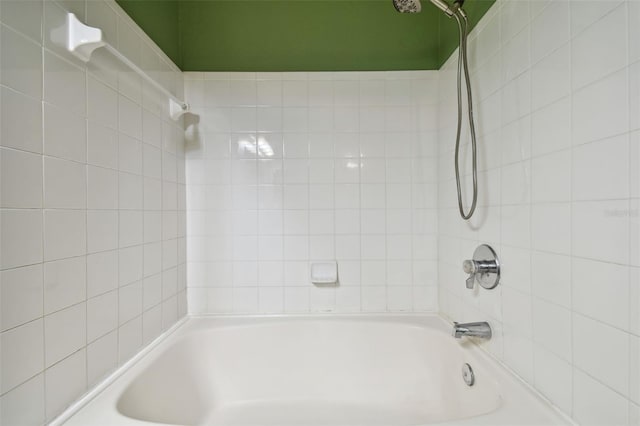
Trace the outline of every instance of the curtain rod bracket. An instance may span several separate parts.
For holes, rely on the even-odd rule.
[[[157,89],[169,98],[169,114],[172,119],[177,121],[183,114],[189,111],[189,105],[185,102],[179,99],[159,83],[152,78],[143,70],[128,58],[121,53],[114,47],[103,40],[102,30],[98,28],[88,26],[84,24],[72,13],[68,13],[66,23],[66,47],[68,51],[85,63],[90,61],[93,51],[98,48],[103,47],[127,66],[138,74]]]
[[[79,21],[73,13],[68,13],[67,18],[67,49],[73,54],[84,62],[88,62],[94,50],[105,45],[101,29],[88,26]]]
[[[185,113],[189,112],[190,108],[187,103],[179,103],[172,99],[169,99],[169,113],[171,118],[176,121]]]

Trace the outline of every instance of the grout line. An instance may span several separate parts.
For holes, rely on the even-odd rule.
[[[633,220],[631,213],[627,218],[627,233],[629,237],[628,243],[627,268],[628,321],[627,325],[628,352],[628,378],[627,382],[628,394],[626,398],[629,402],[628,415],[631,420],[632,400],[638,400],[637,388],[640,384],[638,381],[637,362],[634,362],[634,354],[637,361],[638,355],[638,350],[637,339],[635,335],[638,331],[637,327],[633,325],[634,314],[638,309],[637,301],[638,297],[634,294],[633,275],[634,277],[632,256],[634,247]],[[631,107],[632,105],[632,95],[630,95],[632,86],[631,40],[630,27],[632,23],[630,17],[629,4],[625,2],[625,21],[626,25],[625,29],[627,44],[625,63],[627,67],[627,129],[630,136],[632,125]],[[633,151],[632,145],[634,140],[628,135],[627,140],[628,170],[628,190],[627,194],[628,200],[627,207],[630,214],[634,205],[634,201],[631,197],[634,185],[633,178],[633,171],[635,167],[640,166],[640,164],[634,164]],[[639,234],[636,232],[636,239]]]
[[[534,243],[533,202],[534,181],[533,164],[532,156],[530,153],[528,158],[522,161],[528,165],[529,174],[525,177],[528,181],[528,192],[529,200],[528,204],[529,216],[529,245],[528,249],[529,255],[529,270],[533,272],[533,264],[532,255]],[[535,388],[536,367],[535,356],[535,347],[536,343],[535,332],[535,298],[533,289],[535,285],[530,275],[529,293],[527,296],[529,297],[531,321],[530,326],[530,336],[532,353],[531,354],[531,385]],[[532,33],[533,18],[530,11],[530,3],[529,6],[529,21],[526,28],[529,32],[528,59],[529,65],[526,71],[530,75],[528,88],[530,96],[529,95],[528,115],[531,116],[532,110],[534,88],[533,79],[533,61],[532,48],[533,44]],[[529,126],[529,140],[532,141],[532,126]],[[503,194],[501,192],[501,204]],[[502,168],[501,170],[501,181],[502,179]]]
[[[569,242],[570,252],[570,257],[574,255],[574,247],[573,238],[575,230],[575,224],[573,220],[574,210],[574,187],[573,178],[575,155],[575,146],[573,142],[574,125],[573,120],[574,106],[573,104],[575,91],[573,87],[573,62],[571,59],[573,55],[573,39],[569,33],[569,46],[568,44],[569,54],[569,105],[570,110],[569,123],[569,133],[571,136],[570,164],[568,166],[570,172],[569,177],[570,196],[569,203],[570,225],[570,238]],[[570,339],[569,344],[571,352],[570,355],[570,381],[569,389],[571,396],[568,415],[573,417],[575,413],[575,367],[574,332],[575,328],[574,319],[574,296],[573,281],[574,275],[573,266],[573,262],[570,258],[569,274],[569,293],[570,297],[569,304],[569,315]],[[570,33],[572,25],[572,9],[574,5],[568,4],[569,11],[568,16],[569,23],[568,24]],[[531,140],[533,144],[533,138]]]
[[[363,210],[362,201],[362,188],[363,184],[362,177],[362,171],[364,158],[362,154],[362,126],[360,117],[360,113],[362,109],[361,102],[361,96],[360,91],[361,87],[361,78],[356,79],[357,91],[357,100],[358,128],[356,136],[357,138],[358,150],[357,159],[359,167],[358,170],[358,187],[359,191],[358,204],[358,274],[358,311],[363,313],[363,309],[362,262],[362,238],[363,234],[362,229],[362,214]]]
[[[85,206],[84,207],[85,230],[84,253],[81,257],[84,257],[84,289],[85,291],[82,303],[84,303],[84,336],[83,349],[85,349],[85,357],[84,361],[85,367],[84,391],[89,387],[89,359],[88,348],[89,344],[88,339],[88,320],[89,316],[88,301],[88,275],[87,260],[89,245],[89,227],[88,218],[89,212],[88,205],[89,179],[88,172],[89,168],[88,163],[88,148],[89,144],[88,133],[88,106],[89,102],[88,79],[88,73],[86,64],[83,71],[84,83],[85,92],[84,90],[84,135],[85,139],[84,172],[85,176],[84,189]]]
[[[282,307],[280,311],[282,313],[286,313],[286,284],[285,286],[287,257],[285,253],[285,242],[288,235],[284,232],[285,226],[285,213],[284,196],[283,196],[281,205],[282,209],[280,216],[282,231],[282,260],[281,271],[282,275],[281,290],[281,297]],[[287,157],[285,147],[284,117],[283,96],[283,88],[281,83],[280,86],[280,99],[279,106],[272,106],[275,110],[279,111],[280,116],[279,125],[280,132],[281,168],[282,168],[281,175],[283,186],[285,179],[285,163]],[[307,229],[309,226],[309,211],[307,211]],[[255,84],[257,88],[259,83]],[[257,98],[256,97],[257,103],[259,103]]]
[[[42,227],[41,244],[42,283],[42,303],[41,307],[42,329],[42,364],[43,386],[42,394],[43,398],[42,417],[46,423],[47,417],[47,376],[46,372],[47,368],[46,361],[47,356],[46,331],[44,310],[45,304],[45,266],[44,268],[46,242],[45,237],[46,232],[45,227],[45,174],[44,137],[45,131],[44,127],[45,123],[44,116],[44,99],[45,81],[44,77],[45,73],[44,60],[44,38],[41,42],[40,53],[41,59],[40,70],[41,70],[40,107],[41,133],[40,146],[42,181],[41,208],[41,223]],[[41,36],[44,37],[44,21],[45,17],[44,8],[44,0],[41,9],[42,13],[41,24]]]
[[[117,320],[115,328],[116,334],[116,365],[120,365],[120,320],[119,322],[120,314],[120,252],[121,254],[119,228],[120,230],[120,210],[121,212],[120,197],[121,168],[120,161],[120,129],[121,125],[120,112],[120,91],[116,89],[116,101],[115,132],[116,168],[117,172],[116,177],[116,181],[118,197],[117,202],[117,216],[116,220],[118,232],[115,237],[116,243],[115,249],[117,256],[117,265],[116,277],[117,281],[114,288],[116,300],[116,314]],[[118,86],[120,81],[120,72],[116,71]]]

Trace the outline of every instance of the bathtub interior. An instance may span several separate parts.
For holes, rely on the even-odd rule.
[[[423,424],[471,417],[497,410],[501,400],[496,383],[478,367],[476,384],[471,388],[462,381],[461,368],[468,356],[449,336],[423,327],[389,323],[372,323],[364,321],[333,321],[307,320],[223,327],[188,333],[161,354],[124,390],[117,402],[118,411],[128,418],[157,423],[191,425],[203,424],[246,425],[342,425],[346,424],[393,425]]]

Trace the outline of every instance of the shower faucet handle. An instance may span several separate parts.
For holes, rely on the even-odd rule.
[[[473,260],[468,259],[463,261],[463,269],[465,273],[470,274],[474,274],[477,270],[476,262]]]
[[[474,288],[475,278],[475,274],[471,274],[466,280],[466,288],[468,289],[472,289]]]
[[[500,265],[496,252],[489,246],[484,244],[477,247],[475,251],[472,259],[463,261],[463,271],[470,275],[466,280],[466,287],[472,290],[476,281],[485,289],[491,289],[498,285],[500,277]]]
[[[466,287],[469,289],[473,289],[475,281],[475,276],[477,269],[475,262],[472,260],[468,260],[468,259],[463,261],[463,271],[467,274],[469,274],[469,276],[466,280]]]

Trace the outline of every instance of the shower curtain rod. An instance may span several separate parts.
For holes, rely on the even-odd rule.
[[[172,119],[177,120],[180,116],[189,111],[190,107],[185,101],[179,99],[163,86],[151,77],[143,70],[109,43],[104,41],[101,29],[88,26],[79,21],[75,14],[68,12],[66,23],[66,47],[69,52],[73,54],[84,62],[90,62],[92,52],[98,48],[103,47],[118,59],[158,90],[169,98],[169,113]]]

